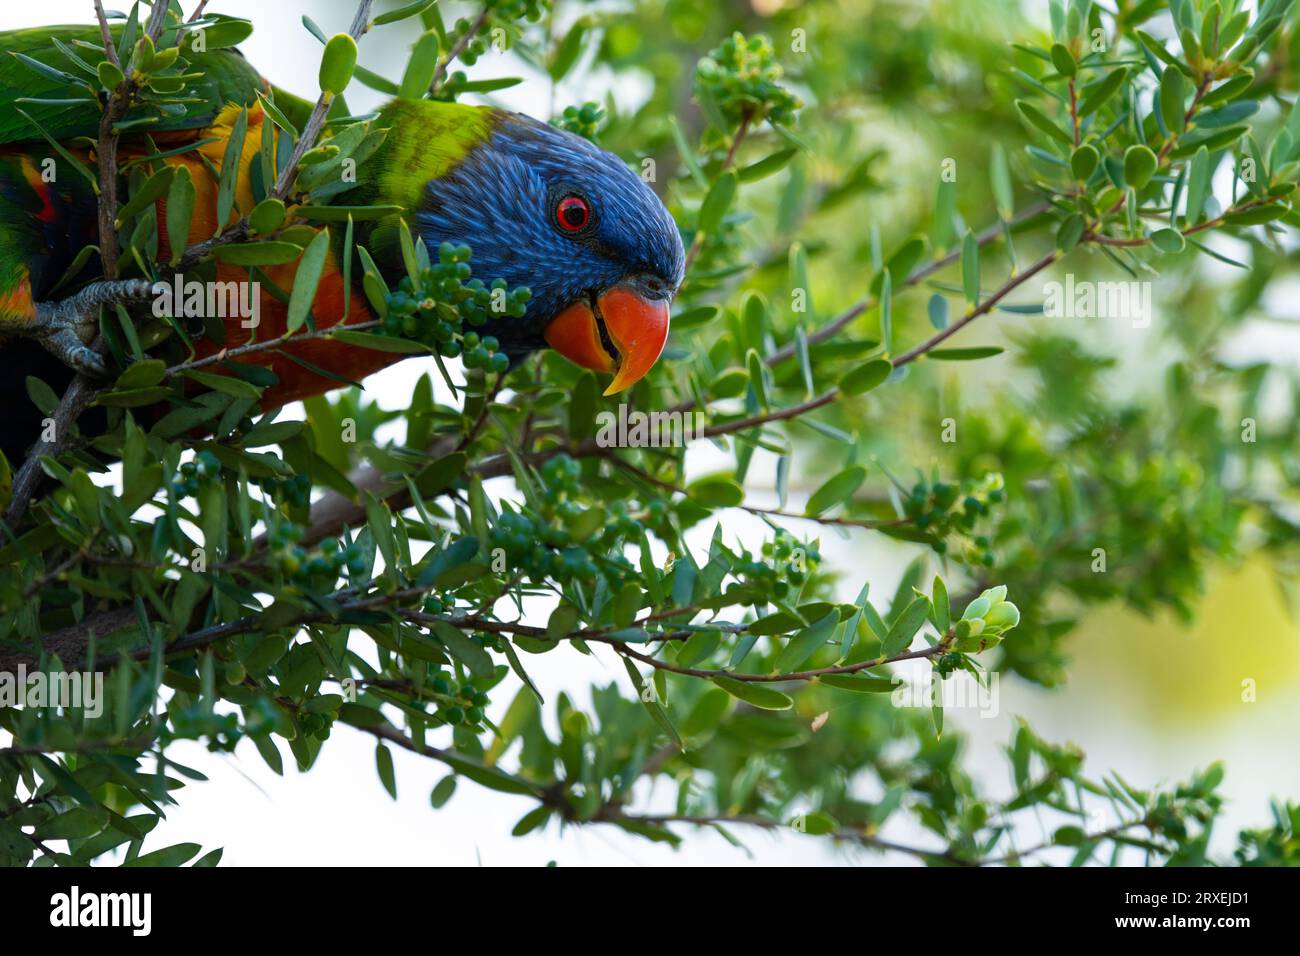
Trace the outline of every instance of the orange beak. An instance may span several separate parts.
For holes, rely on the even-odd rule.
[[[544,336],[549,346],[579,366],[603,373],[614,372],[614,379],[603,394],[610,395],[630,387],[642,378],[656,362],[664,347],[669,329],[669,303],[665,300],[648,300],[620,285],[597,296],[594,306],[585,300],[576,302],[559,313],[545,328]],[[602,337],[602,327],[616,354],[611,355]]]

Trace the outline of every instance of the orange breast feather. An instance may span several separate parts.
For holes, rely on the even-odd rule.
[[[276,374],[280,383],[265,389],[261,406],[267,409],[324,392],[339,386],[336,380],[317,374],[276,352],[283,351],[355,382],[401,358],[402,354],[377,351],[334,341],[319,339],[294,343],[291,337],[282,347],[240,355],[238,361],[265,366]],[[259,321],[256,328],[246,328],[238,316],[225,319],[225,345],[202,339],[195,343],[201,358],[255,341],[262,342],[285,336],[288,307],[263,289],[259,298]],[[201,159],[190,153],[167,160],[171,164],[187,166],[196,189],[195,211],[190,226],[189,243],[204,241],[216,232],[218,184]],[[344,285],[339,262],[331,250],[323,271],[311,311],[318,329],[339,324],[344,314]],[[261,138],[262,110],[258,105],[250,108],[232,223],[255,206],[248,173],[250,164],[257,161]],[[219,170],[236,110],[231,106],[221,112],[214,127],[202,132],[201,138],[219,135],[220,139],[197,149]],[[364,323],[374,318],[358,283],[354,283],[346,324]],[[291,291],[297,269],[297,262],[262,269],[281,290]],[[248,267],[219,264],[216,279],[221,282],[249,282]],[[164,229],[159,229],[159,255],[164,261],[171,255]],[[165,200],[158,202],[158,222],[165,222]]]

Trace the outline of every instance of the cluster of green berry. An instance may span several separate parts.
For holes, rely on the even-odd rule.
[[[599,129],[605,118],[605,111],[599,104],[589,101],[580,106],[568,106],[557,119],[552,121],[553,125],[594,142]]]
[[[440,593],[434,591],[427,595],[422,606],[423,612],[431,614],[439,614],[452,611],[455,607],[455,597],[450,592]]]
[[[967,661],[964,655],[956,652],[952,652],[941,655],[933,661],[935,674],[942,680],[946,680],[959,670],[967,670]]]
[[[310,477],[306,475],[296,475],[288,478],[265,477],[257,480],[257,484],[277,502],[286,502],[292,506],[303,507],[310,505],[310,500],[312,485]]]
[[[345,569],[352,578],[367,574],[369,567],[367,559],[359,546],[355,544],[342,545],[337,539],[325,538],[313,549],[305,548],[299,543],[304,535],[303,527],[293,522],[281,521],[269,532],[273,560],[285,576],[305,583],[313,578],[327,575],[331,581],[336,580]]]
[[[941,555],[948,552],[947,536],[956,533],[964,536],[963,552],[958,557],[967,563],[991,566],[995,563],[990,540],[987,535],[972,535],[977,522],[990,514],[990,506],[1001,503],[1005,498],[1003,478],[1000,473],[990,473],[979,480],[965,479],[960,484],[938,480],[931,482],[918,480],[903,503],[904,514],[912,521],[916,529],[933,535],[932,548]]]
[[[477,26],[467,18],[459,18],[447,31],[445,46],[450,48],[464,42],[464,47],[458,58],[467,66],[472,66],[488,52],[490,41],[496,36],[495,30],[499,28],[505,29],[505,36],[509,36],[510,32],[507,27],[520,20],[536,23],[541,19],[550,5],[549,0],[487,0],[487,20]],[[447,87],[452,88],[465,82],[463,72],[457,71],[448,78]]]
[[[472,275],[470,246],[444,242],[439,246],[437,262],[420,272],[418,288],[409,275],[401,278],[396,289],[385,295],[386,313],[381,327],[386,334],[404,336],[428,344],[448,359],[464,355],[466,366],[483,368],[500,373],[509,369],[509,358],[497,352],[498,343],[490,336],[482,339],[474,332],[462,332],[464,323],[476,328],[484,326],[493,316],[519,318],[525,315],[531,292],[527,287],[509,288],[505,280],[499,278],[487,284]]]
[[[458,684],[452,675],[442,671],[433,674],[429,685],[434,694],[439,698],[436,714],[437,718],[448,724],[455,726],[466,725],[477,726],[483,721],[486,707],[491,702],[487,693],[476,688],[471,683]]]
[[[489,535],[489,547],[503,551],[510,566],[537,585],[549,577],[562,583],[574,579],[593,580],[601,571],[591,553],[580,544],[573,543],[567,530],[552,523],[544,516],[525,512],[503,511]]]
[[[737,126],[743,118],[752,122],[765,118],[774,124],[789,124],[802,104],[797,97],[781,86],[782,68],[776,61],[773,44],[767,36],[759,34],[749,39],[737,31],[698,62],[695,78],[697,95],[707,96],[715,102],[729,123]]]
[[[172,487],[177,497],[195,496],[204,482],[219,477],[221,470],[220,462],[212,452],[203,450],[196,455],[193,461],[184,463],[180,466],[178,476],[173,480]]]
[[[305,736],[323,741],[329,738],[334,721],[334,715],[327,713],[314,713],[303,711],[296,716],[296,722],[299,729]]]
[[[557,454],[541,467],[541,476],[548,493],[540,512],[504,510],[489,534],[489,548],[501,550],[512,568],[535,583],[549,578],[563,584],[573,580],[591,581],[601,577],[613,586],[635,571],[633,566],[621,553],[622,542],[640,533],[641,523],[625,502],[614,502],[610,506],[601,532],[578,540],[566,526],[576,522],[587,510],[577,499],[582,466],[570,456]]]
[[[733,566],[733,572],[743,583],[736,587],[754,591],[751,604],[756,607],[767,603],[774,598],[780,600],[788,596],[792,587],[796,589],[803,585],[820,564],[821,556],[816,543],[801,543],[785,529],[779,529],[771,541],[764,542],[759,558],[754,556],[747,550],[742,551],[737,562]]]
[[[462,345],[462,360],[465,367],[469,369],[479,368],[500,374],[509,370],[510,362],[508,355],[498,351],[500,343],[494,336],[481,337],[475,332],[471,331],[463,334]]]

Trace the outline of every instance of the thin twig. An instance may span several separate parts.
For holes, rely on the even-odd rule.
[[[461,55],[477,35],[488,18],[490,11],[490,7],[485,5],[468,29],[453,45],[444,57],[440,58],[430,85],[430,93],[435,95],[439,92],[439,88],[446,76],[449,65]]]
[[[751,117],[747,112],[742,117],[735,134],[732,138],[728,151],[719,169],[719,176],[724,174],[732,168],[739,148],[749,132],[751,124]],[[685,258],[684,273],[688,274],[702,247],[704,234],[697,230]]]

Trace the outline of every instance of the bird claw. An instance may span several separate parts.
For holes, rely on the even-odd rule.
[[[97,334],[99,309],[103,306],[146,297],[152,293],[152,283],[146,280],[95,281],[69,298],[54,302],[36,304],[37,317],[30,333],[41,341],[45,348],[75,371],[101,379],[108,376],[108,369],[102,358],[89,344]]]

